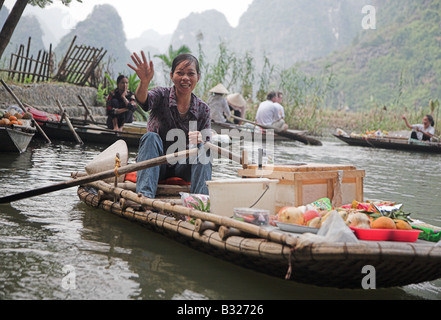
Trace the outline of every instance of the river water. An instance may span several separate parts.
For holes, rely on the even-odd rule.
[[[75,187],[0,206],[0,299],[8,300],[17,299],[93,300],[98,299],[160,300],[189,299],[225,300],[348,299],[441,299],[441,280],[397,288],[373,290],[344,290],[311,286],[274,278],[244,269],[194,250],[136,224],[87,206],[78,200]],[[364,185],[365,199],[393,200],[404,204],[405,212],[412,212],[412,217],[441,226],[441,155],[381,150],[348,146],[328,136],[321,147],[307,146],[294,142],[278,142],[275,146],[275,162],[280,163],[306,162],[311,163],[350,164],[366,171]],[[27,151],[21,155],[0,154],[0,197],[69,180],[71,172],[83,171],[85,165],[103,150],[106,146],[81,146],[70,143],[53,142],[50,146],[34,140]],[[219,163],[214,166],[214,177],[228,177],[236,173],[237,167]],[[135,158],[137,150],[130,150],[130,160]]]

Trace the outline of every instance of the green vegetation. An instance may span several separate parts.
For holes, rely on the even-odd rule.
[[[199,60],[203,76],[194,93],[207,101],[209,89],[222,82],[230,92],[241,92],[248,104],[246,117],[253,121],[259,104],[270,90],[282,91],[287,122],[291,128],[307,130],[320,136],[338,127],[348,131],[364,132],[380,129],[388,131],[407,130],[401,117],[405,113],[411,123],[420,123],[424,114],[432,114],[436,122],[437,135],[441,130],[439,111],[439,80],[441,76],[441,0],[397,0],[381,1],[375,4],[377,11],[377,30],[362,30],[360,23],[362,16],[360,8],[369,1],[346,0],[332,2],[299,0],[274,0],[270,10],[261,10],[268,7],[266,0],[255,0],[241,20],[239,27],[234,31],[234,37],[219,36],[215,27],[194,36],[194,30],[199,30],[199,25],[189,23],[198,20],[190,17],[187,24],[181,24],[180,31],[186,35],[191,35],[197,46],[186,37],[187,45],[170,46],[168,52],[153,56],[162,60],[163,73],[157,77],[165,77],[165,83],[171,85],[168,77],[173,57],[182,52],[192,50]],[[110,59],[106,68],[107,73],[98,89],[98,98],[102,105],[109,91],[114,89],[114,73],[127,73],[126,64],[129,54],[121,42],[111,42],[112,38],[126,40],[119,17],[113,8],[104,5],[96,7],[94,11],[83,23],[79,23],[75,30],[80,42],[108,49]],[[74,34],[68,34],[57,49],[59,56],[65,52]],[[130,90],[136,91],[136,75],[129,75]],[[258,22],[274,15],[278,16],[270,26]],[[92,30],[101,30],[98,39],[96,33],[92,34]],[[267,52],[261,48],[277,48]],[[111,64],[117,72],[112,72]],[[164,79],[156,79],[158,84]],[[298,61],[294,66],[292,60]]]
[[[412,108],[417,109],[423,105],[427,105],[430,99],[436,99],[439,95],[439,79],[441,75],[441,53],[440,49],[441,31],[439,24],[441,17],[441,1],[437,0],[413,1],[408,0],[398,1],[394,0],[379,4],[377,21],[381,21],[376,30],[363,30],[354,40],[352,45],[325,58],[308,63],[303,63],[299,67],[312,72],[326,65],[330,65],[335,75],[335,86],[328,104],[333,107],[348,107],[353,110],[364,110],[372,108],[377,105],[386,106],[390,110],[396,108]]]

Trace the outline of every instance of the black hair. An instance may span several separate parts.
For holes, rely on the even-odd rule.
[[[267,100],[271,100],[278,95],[277,94],[275,91],[270,91],[272,92],[269,92],[267,96]]]
[[[432,127],[434,127],[435,123],[433,118],[432,115],[426,115],[426,116],[431,124]]]
[[[186,61],[187,61],[186,67],[192,64],[193,63],[195,63],[197,74],[200,75],[200,71],[199,62],[197,58],[190,54],[186,53],[185,53],[177,56],[173,61],[171,71],[172,75],[174,73],[176,68],[181,62]]]
[[[128,78],[124,75],[119,75],[117,79],[117,84],[119,84],[124,78]]]

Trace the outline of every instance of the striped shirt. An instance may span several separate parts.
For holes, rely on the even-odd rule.
[[[163,142],[164,151],[166,152],[171,145],[177,141],[178,137],[167,138],[167,134],[173,129],[178,129],[182,130],[186,138],[186,144],[188,147],[188,133],[191,131],[198,131],[202,133],[204,141],[209,141],[211,132],[210,109],[206,103],[192,93],[189,111],[184,117],[180,116],[177,106],[176,93],[174,85],[172,88],[158,87],[149,91],[147,100],[144,105],[138,102],[145,111],[151,111],[147,125],[147,131],[158,133]],[[178,150],[170,150],[174,152]],[[172,141],[166,141],[173,139]]]

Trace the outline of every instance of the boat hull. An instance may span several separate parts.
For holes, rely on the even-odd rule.
[[[441,153],[441,144],[437,143],[426,143],[422,142],[418,143],[409,143],[405,140],[401,139],[401,140],[390,138],[373,138],[351,137],[347,137],[340,135],[334,135],[335,137],[351,146],[355,146],[375,148],[407,151],[420,152],[437,153]]]
[[[138,133],[123,132],[107,130],[98,128],[94,129],[93,127],[87,128],[80,128],[76,125],[75,131],[84,143],[91,144],[111,145],[119,140],[124,140],[129,147],[138,147],[142,134]],[[49,121],[38,121],[41,127],[45,133],[50,139],[62,141],[76,141],[75,137],[66,123],[62,123]],[[42,138],[39,134],[38,137]]]
[[[21,153],[25,152],[28,146],[34,135],[34,133],[25,132],[20,129],[4,127],[0,127],[0,151],[5,152],[16,152]]]
[[[213,122],[211,124],[212,129],[218,134],[224,134],[228,135],[231,139],[236,140],[240,140],[244,139],[250,141],[258,140],[261,141],[265,141],[271,139],[274,141],[288,141],[291,139],[276,134],[270,133],[266,133],[265,131],[257,130],[255,131],[249,128],[245,128],[234,124]]]
[[[364,267],[369,266],[375,268],[375,287],[380,288],[400,286],[434,280],[441,277],[441,269],[439,265],[441,261],[441,247],[435,247],[433,243],[427,242],[406,243],[362,241],[358,243],[296,243],[289,245],[270,240],[244,234],[231,236],[226,238],[221,235],[220,227],[197,230],[194,224],[188,222],[181,216],[174,214],[169,215],[165,212],[125,206],[121,201],[114,202],[112,195],[103,196],[102,192],[81,186],[78,190],[78,197],[86,204],[143,225],[154,231],[176,240],[193,248],[243,267],[282,279],[291,280],[302,283],[326,287],[361,289],[367,276]]]

